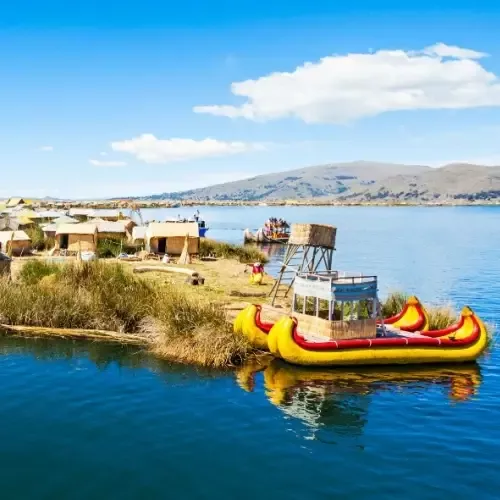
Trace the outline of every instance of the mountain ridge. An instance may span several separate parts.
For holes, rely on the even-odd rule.
[[[186,191],[165,193],[141,198],[151,200],[229,201],[254,202],[279,201],[291,199],[304,200],[359,201],[420,201],[424,202],[448,200],[483,200],[500,199],[500,166],[488,166],[465,163],[453,163],[439,167],[363,161],[345,163],[335,163],[306,167],[268,174],[264,174],[241,180],[218,184]]]

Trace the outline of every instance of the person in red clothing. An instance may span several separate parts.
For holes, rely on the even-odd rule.
[[[252,274],[250,279],[250,283],[255,284],[261,284],[264,276],[264,266],[259,262],[257,262],[252,265]]]

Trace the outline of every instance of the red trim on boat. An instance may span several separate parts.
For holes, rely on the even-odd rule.
[[[421,334],[430,337],[440,337],[451,334],[458,330],[463,326],[464,322],[464,317],[462,316],[461,315],[459,321],[455,324],[443,329],[433,330],[425,332],[421,332]]]
[[[261,306],[256,306],[257,308],[256,316],[255,317],[255,321],[256,325],[263,333],[268,334],[274,325],[273,323],[262,322],[261,319]]]
[[[475,317],[471,316],[475,325],[473,331],[467,338],[456,340],[450,338],[444,339],[429,337],[425,338],[419,337],[389,337],[369,339],[335,340],[317,343],[308,341],[301,335],[297,331],[297,323],[294,327],[292,337],[294,342],[301,348],[311,351],[333,351],[345,349],[373,348],[394,347],[412,347],[416,346],[425,347],[462,347],[473,343],[480,337],[480,327]]]
[[[399,327],[399,329],[404,331],[411,332],[415,332],[421,329],[425,324],[426,318],[421,306],[417,304],[413,307],[416,307],[419,315],[418,319],[412,324],[404,326]],[[402,311],[398,314],[390,318],[384,319],[384,324],[390,325],[395,323],[401,319],[407,311],[410,305],[406,304]]]
[[[384,319],[384,323],[387,324],[391,324],[396,322],[402,318],[407,311],[409,307],[409,303],[406,303],[402,310],[397,314],[391,317],[387,318]]]

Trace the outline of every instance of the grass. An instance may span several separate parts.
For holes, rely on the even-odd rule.
[[[200,241],[200,258],[214,256],[218,258],[235,259],[242,263],[253,263],[258,261],[264,263],[268,262],[267,256],[259,250],[257,246],[251,245],[246,245],[244,246],[231,244],[203,238]]]
[[[402,292],[392,292],[382,304],[382,314],[384,318],[388,318],[394,316],[400,312],[403,308],[409,297],[410,296]]]
[[[33,250],[41,251],[45,250],[49,250],[55,247],[55,238],[51,237],[45,237],[45,234],[42,229],[39,225],[35,224],[24,230],[31,240],[31,246]]]
[[[182,289],[175,285],[152,283],[136,276],[120,263],[88,262],[59,265],[38,261],[28,261],[20,272],[18,280],[12,283],[0,279],[0,322],[5,324],[54,328],[87,329],[98,329],[139,335],[148,339],[153,352],[160,356],[178,361],[216,368],[239,364],[253,352],[243,337],[234,334],[222,308],[201,296],[193,289]]]
[[[142,246],[134,245],[130,244],[127,239],[115,240],[106,239],[104,240],[99,240],[97,246],[97,251],[98,257],[103,258],[114,258],[118,257],[121,253],[134,254],[142,249]]]

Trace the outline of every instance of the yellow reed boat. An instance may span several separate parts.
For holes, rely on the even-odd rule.
[[[261,318],[262,307],[258,305],[250,305],[237,316],[235,323],[235,331],[245,336],[254,347],[263,350],[268,350],[275,356],[295,365],[316,366],[335,366],[387,364],[458,363],[476,360],[488,346],[488,337],[484,322],[468,307],[464,307],[457,323],[445,329],[430,331],[428,313],[416,297],[410,297],[400,313],[392,317],[377,321],[376,330],[371,337],[357,338],[329,338],[311,331],[301,331],[301,321],[303,315],[283,316],[275,323],[264,322]],[[349,325],[356,324],[352,320]]]

